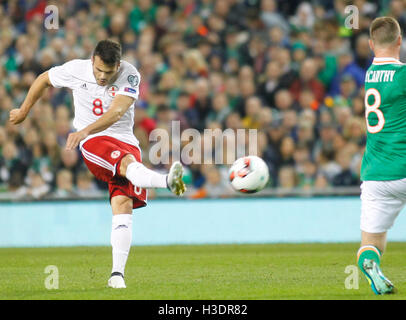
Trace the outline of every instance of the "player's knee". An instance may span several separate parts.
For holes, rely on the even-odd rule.
[[[128,155],[124,156],[120,162],[120,166],[119,173],[120,175],[125,177],[126,176],[127,168],[129,164],[136,161],[135,157],[131,154],[126,154]]]
[[[111,203],[113,215],[120,214],[132,213],[133,205],[133,201],[130,197],[123,196],[119,195],[121,196],[116,196],[111,199]]]

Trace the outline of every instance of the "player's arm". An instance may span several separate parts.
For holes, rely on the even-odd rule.
[[[12,124],[18,124],[24,121],[33,106],[40,99],[44,92],[47,88],[52,86],[48,74],[48,70],[37,77],[31,86],[23,103],[20,108],[12,109],[10,112],[9,119]]]
[[[128,109],[134,102],[135,99],[132,97],[124,95],[116,95],[111,104],[107,112],[106,112],[97,120],[80,131],[69,134],[66,144],[66,149],[71,150],[77,147],[81,141],[89,135],[97,133],[102,131],[108,128],[122,117]]]

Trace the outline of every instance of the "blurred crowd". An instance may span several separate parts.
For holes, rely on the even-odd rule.
[[[167,170],[167,166],[154,166],[149,162],[148,153],[152,143],[148,138],[152,130],[160,128],[170,131],[172,120],[180,121],[181,129],[194,128],[201,132],[205,129],[257,129],[257,155],[263,158],[269,166],[271,178],[268,188],[304,189],[359,186],[359,171],[366,140],[363,98],[363,84],[365,73],[373,57],[368,45],[368,27],[376,16],[389,15],[398,19],[403,31],[406,26],[405,0],[358,1],[336,0],[327,1],[273,0],[127,0],[115,1],[65,0],[57,2],[59,28],[50,30],[44,27],[44,10],[52,1],[34,0],[0,0],[0,190],[22,198],[40,198],[51,194],[61,197],[90,197],[106,194],[106,185],[95,180],[86,168],[78,151],[66,151],[64,147],[67,136],[72,130],[73,105],[69,90],[51,88],[35,106],[27,120],[16,127],[8,122],[9,110],[21,105],[30,86],[38,75],[52,67],[73,59],[88,59],[97,41],[108,38],[121,42],[124,59],[135,65],[141,73],[140,97],[136,104],[134,133],[140,141],[145,164],[158,170]],[[227,177],[227,165],[206,165],[192,164],[186,166],[185,178],[192,198],[220,197],[231,192]],[[351,3],[358,9],[358,28],[347,28],[345,7]]]

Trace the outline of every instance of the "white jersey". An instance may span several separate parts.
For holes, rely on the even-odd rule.
[[[92,60],[73,59],[62,65],[51,68],[48,73],[50,81],[53,87],[59,88],[63,87],[70,88],[73,94],[74,110],[74,118],[73,125],[76,130],[80,130],[94,122],[107,111],[113,99],[117,95],[125,95],[138,99],[139,92],[140,74],[134,66],[125,61],[121,61],[119,69],[114,81],[105,86],[99,86],[96,82],[93,72]],[[134,117],[134,104],[132,104],[125,114],[115,123],[105,130],[89,136],[81,142],[80,147],[86,141],[96,136],[109,136],[130,144],[138,146],[140,144],[133,133]]]

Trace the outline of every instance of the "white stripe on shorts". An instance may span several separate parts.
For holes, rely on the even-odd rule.
[[[83,156],[89,161],[102,167],[110,171],[112,171],[113,175],[115,174],[115,167],[105,160],[96,155],[93,154],[87,151],[82,147],[81,151],[82,151]]]

